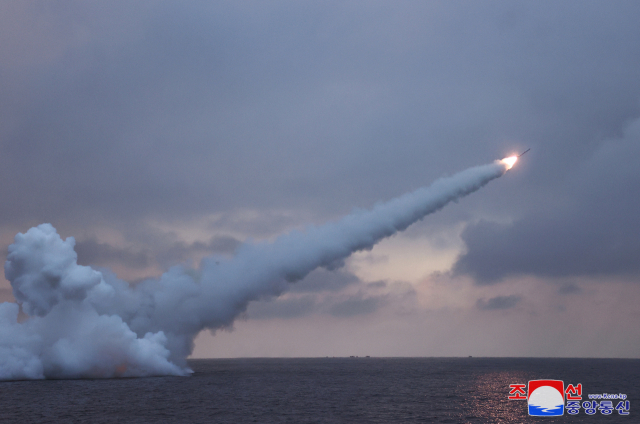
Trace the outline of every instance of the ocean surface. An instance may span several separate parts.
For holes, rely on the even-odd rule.
[[[542,422],[637,423],[640,412],[640,359],[544,359],[522,358],[361,358],[218,359],[189,361],[195,373],[189,377],[159,377],[99,380],[53,380],[0,382],[0,423],[430,423],[505,423]],[[582,400],[587,401],[587,394],[627,394],[630,407],[629,416],[621,416],[614,410],[611,415],[588,415],[581,409],[578,415],[557,417],[528,417],[526,400],[508,400],[509,385],[541,379],[563,380],[565,385],[582,383]]]

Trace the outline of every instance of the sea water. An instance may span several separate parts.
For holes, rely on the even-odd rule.
[[[53,380],[0,382],[0,423],[429,423],[490,423],[557,422],[613,423],[636,422],[640,409],[640,359],[548,359],[526,358],[298,358],[190,360],[194,374],[189,377],[160,377],[94,380]],[[620,393],[627,394],[630,406],[629,415],[620,415],[614,410],[611,415],[588,415],[581,409],[578,414],[544,418],[528,417],[527,400],[508,400],[510,385],[541,379],[563,380],[565,384],[581,384],[583,402],[589,393]]]

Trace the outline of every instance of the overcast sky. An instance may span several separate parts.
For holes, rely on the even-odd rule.
[[[195,267],[209,254],[232,255],[240,243],[268,239],[309,223],[319,224],[431,183],[436,178],[532,148],[507,175],[368,251],[354,254],[341,269],[316,271],[279,298],[253,303],[231,332],[202,333],[196,342],[195,357],[368,355],[385,356],[640,356],[640,109],[640,3],[636,1],[507,1],[272,1],[0,2],[0,239],[5,253],[15,234],[47,221],[65,237],[74,236],[80,264],[109,268],[132,283],[183,262]],[[0,300],[14,301],[8,281],[0,281]]]

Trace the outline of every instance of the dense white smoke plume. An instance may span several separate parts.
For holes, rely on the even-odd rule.
[[[230,325],[236,317],[246,309],[248,302],[281,294],[291,282],[301,279],[318,267],[332,267],[356,251],[369,248],[382,239],[406,228],[426,215],[440,209],[448,203],[475,191],[506,172],[509,164],[497,162],[469,169],[451,177],[438,180],[432,185],[376,206],[371,210],[358,210],[338,221],[281,236],[271,243],[243,244],[232,259],[210,258],[204,260],[197,271],[176,265],[159,278],[132,286],[112,275],[78,265],[72,236],[63,241],[51,224],[42,224],[16,236],[5,263],[5,275],[12,285],[15,298],[29,318],[18,323],[19,305],[14,303],[0,303],[0,380],[52,378],[115,377],[189,374],[185,358],[192,352],[194,337],[204,328],[215,329]]]

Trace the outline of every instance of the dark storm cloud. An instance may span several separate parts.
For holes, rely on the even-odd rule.
[[[567,197],[537,205],[521,219],[511,224],[499,224],[481,221],[466,228],[462,235],[467,249],[454,266],[454,271],[460,274],[471,274],[479,283],[492,283],[510,275],[528,274],[546,277],[636,275],[640,274],[640,240],[637,236],[640,231],[640,198],[634,194],[640,192],[640,174],[633,163],[640,153],[640,121],[636,121],[620,139],[615,139],[603,144],[588,161],[584,161],[571,177],[562,181],[558,187]]]
[[[569,224],[569,220],[554,219],[548,220],[531,218],[533,220],[521,220],[512,225],[501,225],[483,222],[471,226],[462,233],[468,250],[455,264],[454,271],[461,274],[471,274],[479,283],[486,284],[497,282],[505,276],[527,274],[548,277],[559,277],[589,275],[601,276],[634,273],[640,272],[639,255],[640,242],[624,235],[609,234],[617,225],[593,227],[591,223],[581,221]]]
[[[289,210],[322,221],[424,185],[434,178],[529,147],[533,149],[507,178],[429,222],[439,224],[498,217],[514,224],[506,228],[484,222],[468,227],[463,236],[468,251],[454,268],[488,283],[512,274],[561,275],[637,273],[638,245],[632,236],[638,230],[636,150],[629,148],[611,168],[594,163],[607,140],[620,139],[629,123],[640,116],[640,31],[638,2],[404,2],[175,2],[69,3],[13,2],[0,12],[0,186],[2,224],[25,228],[43,221],[84,230],[98,223],[126,230],[150,218],[184,220],[212,213],[233,213],[236,209]],[[168,259],[153,248],[149,256],[168,263],[216,246],[182,246],[167,250]],[[283,219],[247,227],[253,236],[272,233],[300,221]],[[121,254],[106,246],[85,244],[81,255],[125,260]],[[145,263],[148,248],[141,244],[124,253],[135,267]],[[233,242],[219,250],[231,252]]]
[[[484,298],[480,299],[475,303],[477,307],[482,310],[503,310],[512,308],[518,304],[521,300],[521,296],[512,295],[507,296],[498,296],[485,300]]]

